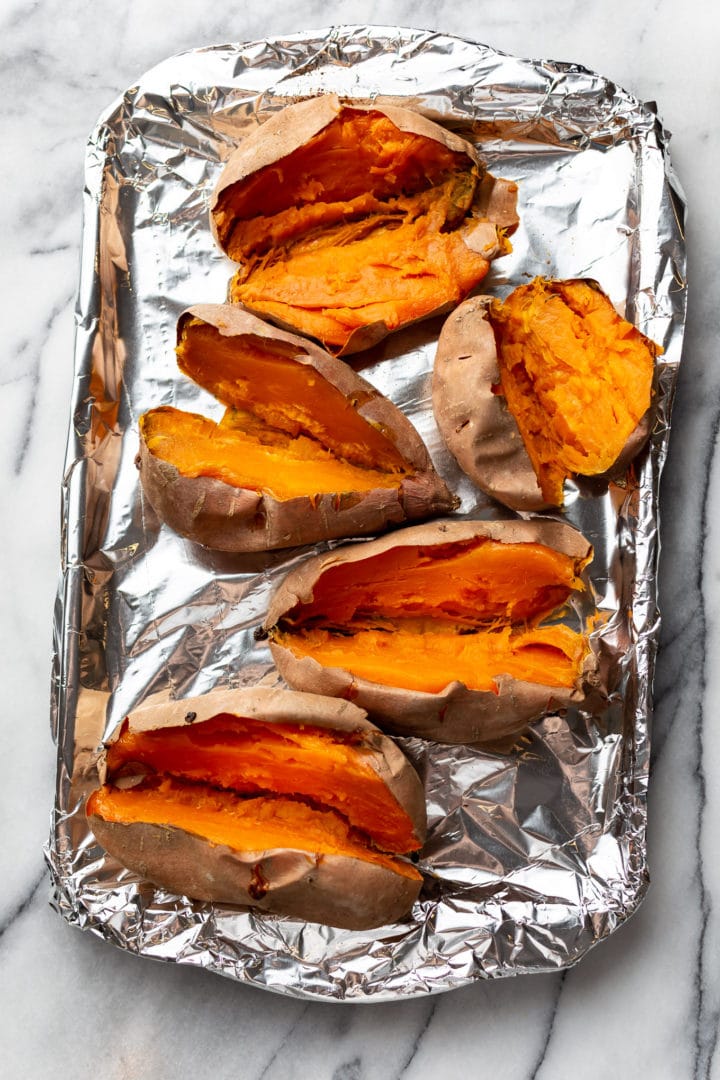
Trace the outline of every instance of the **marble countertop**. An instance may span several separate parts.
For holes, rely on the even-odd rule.
[[[720,862],[715,855],[720,838],[720,729],[713,721],[720,708],[720,483],[714,454],[720,415],[720,372],[716,359],[720,234],[713,181],[720,166],[716,116],[720,16],[709,2],[690,0],[679,11],[666,0],[631,5],[614,0],[592,6],[561,0],[550,10],[527,0],[492,7],[461,0],[443,13],[434,6],[391,0],[363,7],[342,0],[332,9],[304,0],[289,15],[275,2],[239,16],[237,6],[217,5],[209,14],[182,0],[157,0],[153,5],[5,0],[1,11],[4,133],[2,278],[5,292],[0,484],[5,512],[1,651],[7,700],[2,724],[8,763],[1,796],[4,830],[0,924],[2,1074],[9,1077],[202,1078],[357,1080],[467,1076],[509,1080],[593,1080],[608,1075],[673,1080],[720,1078]],[[144,71],[172,53],[205,44],[256,39],[325,26],[329,22],[428,27],[478,40],[517,55],[576,61],[613,79],[642,100],[653,100],[672,135],[671,156],[687,196],[690,305],[670,450],[662,485],[661,646],[657,662],[649,840],[652,887],[634,918],[570,971],[487,982],[423,1001],[346,1007],[282,998],[193,969],[141,960],[68,927],[48,906],[49,881],[42,854],[54,791],[55,753],[48,726],[51,619],[58,572],[58,503],[72,379],[73,317],[79,262],[84,145],[100,111]]]

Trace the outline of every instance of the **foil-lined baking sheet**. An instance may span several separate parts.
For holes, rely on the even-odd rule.
[[[198,966],[294,997],[379,1001],[445,990],[481,977],[554,970],[573,964],[635,911],[647,887],[646,812],[653,661],[657,642],[658,485],[669,434],[670,408],[682,341],[686,293],[682,194],[668,159],[666,134],[657,115],[609,81],[576,65],[509,57],[483,45],[424,31],[353,26],[268,41],[200,49],[174,57],[152,70],[107,110],[92,135],[87,153],[82,271],[78,303],[74,394],[63,494],[62,574],[55,613],[52,724],[58,747],[57,799],[47,856],[53,879],[53,904],[67,920],[135,953]],[[173,351],[176,318],[190,304],[223,301],[233,268],[211,239],[206,207],[224,161],[242,137],[285,103],[327,91],[361,102],[383,99],[417,109],[475,141],[493,173],[518,181],[521,223],[510,255],[496,262],[482,289],[501,295],[536,275],[596,278],[622,313],[665,349],[658,363],[658,417],[651,441],[623,483],[592,499],[568,486],[565,514],[595,545],[591,579],[605,620],[601,643],[621,665],[619,688],[600,716],[574,711],[539,721],[512,745],[481,750],[399,739],[426,782],[430,834],[421,861],[424,890],[408,921],[369,932],[345,931],[179,898],[145,884],[104,854],[88,830],[82,808],[88,762],[96,748],[128,712],[152,696],[179,698],[225,687],[280,683],[265,643],[254,638],[274,586],[290,568],[323,546],[245,557],[212,552],[187,542],[160,524],[139,490],[136,467],[138,415],[150,407],[169,403],[219,417],[222,406],[178,372]],[[430,404],[430,377],[440,319],[400,331],[352,363],[405,411],[425,439],[439,473],[462,498],[459,515],[506,517],[462,475],[438,436]]]

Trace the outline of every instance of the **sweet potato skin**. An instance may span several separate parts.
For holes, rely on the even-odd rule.
[[[405,521],[441,515],[454,507],[456,501],[438,474],[418,433],[398,408],[346,365],[306,339],[286,333],[243,310],[229,305],[198,305],[183,313],[178,322],[178,343],[190,321],[196,318],[216,329],[220,335],[278,342],[293,349],[297,362],[310,366],[345,396],[359,401],[356,411],[375,427],[381,428],[414,472],[402,478],[398,486],[359,492],[342,492],[278,500],[268,492],[239,488],[212,477],[184,477],[176,466],[155,456],[148,446],[141,417],[138,465],[143,492],[159,517],[181,536],[212,549],[238,553],[257,552],[315,543],[326,540],[374,534]]]
[[[500,381],[495,337],[486,313],[491,297],[477,296],[464,301],[446,320],[440,333],[433,371],[432,396],[434,415],[444,441],[462,469],[482,491],[514,510],[538,511],[550,508],[544,499],[517,424],[503,397],[494,392]]]
[[[336,118],[347,105],[357,112],[381,112],[401,131],[431,139],[450,150],[465,155],[478,171],[480,177],[472,212],[463,228],[463,241],[467,248],[483,257],[488,269],[492,260],[506,253],[509,248],[506,239],[517,227],[517,184],[488,173],[473,145],[413,110],[377,102],[366,106],[353,101],[345,103],[334,94],[327,94],[288,105],[273,115],[252,134],[242,141],[226,163],[211,200],[210,215],[212,233],[219,246],[227,253],[233,225],[224,204],[230,190],[264,168],[277,164],[307,143]],[[353,328],[341,347],[331,347],[335,355],[345,356],[373,347],[390,333],[418,321],[447,313],[464,297],[458,295],[429,309],[416,319],[404,319],[393,325],[381,319]],[[297,331],[297,327],[277,316],[264,313],[284,329]],[[235,302],[234,287],[231,281],[228,298]]]
[[[316,854],[291,848],[241,852],[174,826],[140,822],[121,824],[88,812],[89,824],[98,842],[125,866],[160,887],[200,901],[251,907],[261,911],[360,931],[403,919],[417,898],[423,883],[417,876],[407,877],[387,867],[344,855]],[[229,713],[269,724],[309,725],[354,735],[363,757],[411,818],[418,846],[422,845],[427,827],[424,791],[418,776],[398,747],[369,721],[365,712],[351,702],[276,688],[256,687],[237,691],[221,690],[181,701],[152,703],[137,709],[123,721],[132,732],[145,732],[185,724],[196,726],[220,714]],[[111,736],[95,762],[99,785],[107,782],[107,750],[120,734],[120,727]]]
[[[405,877],[379,865],[337,855],[316,855],[288,849],[240,853],[222,845],[213,845],[181,829],[144,823],[120,824],[89,815],[89,824],[98,842],[128,868],[161,888],[201,901],[252,908],[272,914],[354,930],[366,930],[398,921],[405,917],[420,893],[421,880]]]
[[[396,736],[414,736],[443,743],[472,745],[497,742],[522,731],[528,724],[553,711],[582,703],[588,695],[584,685],[565,690],[522,681],[503,675],[496,677],[497,692],[470,689],[460,682],[451,682],[441,693],[433,694],[375,684],[338,668],[325,668],[309,657],[298,659],[286,648],[271,641],[270,648],[276,665],[288,685],[300,688],[314,686],[319,692],[341,696],[361,704],[383,729]],[[589,655],[581,683],[593,682],[595,674],[595,660]]]
[[[470,689],[460,682],[452,682],[439,693],[428,693],[373,683],[341,668],[324,668],[312,657],[297,658],[290,649],[272,639],[272,628],[299,603],[311,602],[315,583],[324,571],[340,562],[360,561],[403,543],[428,547],[484,537],[507,543],[542,543],[584,563],[592,557],[592,547],[576,529],[558,521],[538,519],[521,521],[444,521],[407,528],[379,540],[338,549],[305,562],[285,578],[272,598],[264,627],[270,634],[270,648],[278,670],[289,685],[300,690],[312,687],[325,694],[346,698],[361,706],[380,727],[394,735],[415,736],[447,743],[494,743],[523,730],[530,722],[555,709],[582,704],[591,692],[605,693],[602,673],[593,651],[588,652],[576,685],[566,688],[551,688],[500,674],[495,680],[497,692]]]
[[[414,513],[416,507],[428,505],[423,483],[405,483],[402,488],[301,498],[279,501],[268,494],[239,489],[213,478],[184,476],[172,465],[154,457],[142,442],[138,462],[144,492],[158,516],[178,534],[195,543],[217,550],[238,553],[258,552],[317,543],[324,540],[378,533],[422,514]],[[442,513],[447,505],[444,499],[431,513]]]

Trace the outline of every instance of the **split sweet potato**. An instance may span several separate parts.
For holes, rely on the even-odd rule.
[[[333,538],[381,532],[391,525],[444,513],[454,505],[454,499],[434,469],[422,440],[401,411],[345,364],[307,340],[290,335],[244,311],[229,305],[201,305],[187,310],[178,321],[178,360],[181,370],[227,406],[220,422],[164,405],[141,416],[139,467],[143,489],[158,515],[178,533],[211,548],[237,552],[257,551],[306,544]]]
[[[619,315],[596,281],[580,279],[563,281],[539,278],[514,290],[503,302],[485,297],[474,297],[458,307],[446,321],[440,336],[434,370],[433,403],[437,423],[451,452],[478,487],[513,509],[536,510],[563,505],[563,484],[569,478],[602,482],[621,476],[647,440],[652,424],[655,357],[662,350]]]
[[[260,910],[351,929],[364,929],[396,921],[406,915],[419,893],[422,875],[403,855],[420,849],[425,835],[424,793],[417,774],[396,745],[367,721],[364,711],[347,702],[283,690],[257,688],[233,692],[218,691],[197,698],[142,708],[129,716],[104,749],[98,763],[99,787],[90,795],[85,809],[96,839],[125,866],[163,888],[200,900],[254,907]]]
[[[485,276],[493,259],[511,249],[507,237],[516,227],[516,184],[490,176],[472,144],[411,110],[386,106],[348,105],[330,93],[285,107],[243,140],[223,170],[211,204],[212,229],[222,249],[241,265],[231,284],[229,299],[284,326],[315,338],[339,356],[367,348],[395,329],[450,309],[470,293]]]
[[[584,620],[568,606],[571,598],[588,598],[582,573],[592,556],[591,545],[572,526],[552,521],[447,521],[405,529],[377,541],[340,548],[309,560],[288,575],[272,599],[265,625],[277,667],[290,686],[348,698],[361,705],[386,731],[452,742],[480,743],[499,739],[519,731],[549,710],[581,703],[601,682]]]

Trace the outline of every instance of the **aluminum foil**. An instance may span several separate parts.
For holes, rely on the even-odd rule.
[[[668,161],[667,137],[653,107],[639,103],[609,81],[578,66],[510,57],[479,44],[421,31],[352,26],[276,40],[193,50],[158,65],[106,111],[92,135],[87,153],[82,271],[77,312],[76,371],[63,496],[62,573],[55,614],[52,725],[58,748],[57,800],[47,855],[53,878],[53,904],[67,920],[135,953],[198,966],[295,997],[380,1001],[445,990],[481,977],[560,969],[574,963],[633,913],[647,888],[646,812],[653,661],[657,642],[658,485],[669,433],[670,407],[681,347],[686,298],[682,194]],[[106,856],[87,829],[82,804],[88,759],[127,712],[155,694],[179,698],[219,687],[279,683],[265,644],[254,639],[273,587],[288,569],[320,547],[243,558],[203,550],[161,526],[139,490],[135,465],[138,415],[165,402],[218,416],[219,404],[178,373],[173,351],[176,317],[190,303],[223,301],[233,267],[211,240],[206,207],[223,162],[246,132],[288,101],[329,91],[364,102],[382,97],[423,111],[476,142],[493,173],[519,181],[521,222],[511,255],[496,262],[483,288],[499,295],[536,275],[596,277],[621,311],[659,344],[659,412],[652,440],[625,484],[589,499],[568,485],[565,514],[595,545],[592,581],[607,621],[601,637],[621,665],[620,688],[601,715],[548,716],[510,746],[481,750],[401,740],[426,782],[430,829],[422,860],[425,888],[408,921],[369,932],[350,932],[188,900],[150,887]],[[462,498],[461,514],[480,518],[501,514],[461,473],[437,436],[428,388],[440,320],[431,320],[392,336],[353,364],[406,412],[427,443],[439,472]]]

